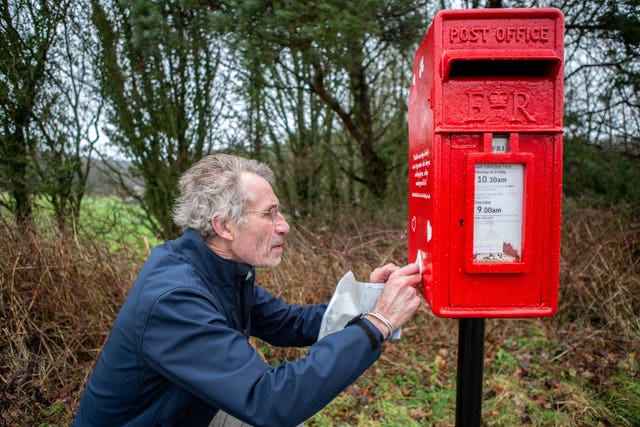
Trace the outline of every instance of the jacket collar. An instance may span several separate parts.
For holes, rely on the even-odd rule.
[[[255,269],[248,264],[222,258],[206,244],[204,240],[196,230],[191,228],[186,228],[182,236],[175,240],[178,251],[184,254],[197,271],[204,275],[207,283],[214,283],[227,285],[249,281],[253,282],[255,275]]]

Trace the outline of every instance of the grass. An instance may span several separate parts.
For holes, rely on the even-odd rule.
[[[145,258],[152,247],[162,242],[160,238],[153,234],[145,218],[143,209],[137,204],[124,202],[121,197],[105,195],[88,195],[83,198],[82,207],[78,223],[74,225],[76,234],[95,238],[104,243],[108,250],[115,252],[123,250],[132,251]],[[53,212],[49,203],[44,198],[39,198],[35,204],[35,219],[39,229],[47,229],[55,226],[53,222]],[[11,217],[3,206],[0,210],[0,219],[4,217]],[[0,199],[7,199],[9,195],[0,191]]]
[[[453,425],[455,413],[455,374],[448,366],[446,351],[434,352],[408,352],[394,344],[387,347],[380,363],[376,364],[360,379],[306,424],[310,426],[354,425],[361,426],[420,426],[429,424],[436,420],[444,425]]]
[[[609,414],[601,408],[594,412],[592,406],[600,406],[590,393],[588,388],[571,368],[557,364],[565,351],[561,343],[543,333],[540,329],[526,328],[516,337],[509,337],[496,348],[489,362],[488,370],[489,374],[485,394],[485,406],[487,425],[498,426],[527,425],[550,426],[598,425],[597,419],[606,419]],[[576,411],[584,411],[581,415]]]
[[[637,314],[640,310],[640,224],[637,209],[596,209],[569,202],[565,204],[563,231],[560,310],[554,317],[543,319],[488,319],[486,325],[482,423],[486,426],[640,426],[640,330]],[[0,426],[30,425],[49,426],[70,424],[86,380],[114,318],[149,249],[156,241],[116,199],[94,199],[84,205],[87,211],[77,235],[58,235],[53,227],[43,227],[36,236],[22,236],[6,221],[0,224]],[[401,342],[386,345],[381,360],[306,424],[310,426],[446,426],[455,425],[457,320],[436,318],[425,303],[404,330]],[[375,220],[357,223],[342,218],[342,224],[312,228],[293,222],[284,261],[278,269],[258,271],[258,282],[290,302],[309,303],[328,300],[338,279],[349,269],[363,281],[373,267],[389,262],[402,263],[407,254],[403,229],[377,228]],[[272,365],[305,356],[305,349],[280,349],[255,341],[261,353]]]
[[[620,425],[640,425],[640,382],[638,378],[640,372],[638,355],[634,353],[629,353],[623,359],[619,361],[617,366],[618,370],[609,377],[606,382],[603,395],[601,400],[608,407],[616,408],[615,412],[611,414],[614,422]]]
[[[162,242],[159,237],[154,235],[144,220],[144,213],[140,206],[123,202],[121,198],[113,196],[87,196],[84,201],[79,222],[85,227],[85,233],[92,235],[104,242],[107,242],[109,250],[115,251],[129,249],[146,256],[151,248]]]

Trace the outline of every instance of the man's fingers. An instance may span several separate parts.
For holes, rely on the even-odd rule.
[[[394,271],[389,278],[389,280],[390,280],[395,277],[408,276],[416,274],[420,273],[419,272],[419,267],[416,263],[412,263],[407,265],[406,265]]]
[[[392,275],[386,283],[399,287],[404,287],[406,286],[414,288],[418,286],[421,282],[422,276],[419,271],[419,268],[415,265],[409,265],[395,272]]]
[[[392,263],[389,263],[381,267],[375,269],[370,275],[370,282],[375,283],[383,283],[387,281],[392,274],[400,268],[400,267]]]

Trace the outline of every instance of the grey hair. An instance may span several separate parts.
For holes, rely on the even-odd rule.
[[[173,213],[173,219],[176,225],[184,230],[189,227],[197,230],[204,238],[216,234],[212,227],[211,220],[215,213],[219,211],[221,221],[230,220],[239,224],[246,221],[244,210],[245,203],[251,200],[252,195],[248,193],[241,183],[240,178],[244,172],[254,173],[266,179],[270,185],[275,186],[275,175],[269,166],[256,160],[225,154],[217,154],[204,157],[188,169],[181,177],[178,184],[180,194],[176,201]]]

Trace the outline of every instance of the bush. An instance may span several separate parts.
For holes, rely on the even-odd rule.
[[[625,204],[639,206],[640,200],[640,158],[617,151],[612,148],[604,148],[578,140],[574,140],[564,143],[563,180],[563,191],[565,196],[573,198],[584,198],[591,207],[595,204],[602,206]]]
[[[115,315],[131,284],[139,262],[132,254],[110,252],[104,242],[79,236],[63,235],[54,231],[56,226],[42,227],[38,233],[23,235],[11,224],[2,221],[0,225],[0,301],[2,321],[0,355],[0,425],[34,425],[56,423],[67,425],[75,412],[85,381],[108,334]]]
[[[638,365],[640,330],[640,223],[639,208],[597,208],[582,197],[579,201],[569,198],[564,202],[559,314],[549,319],[489,319],[485,344],[486,411],[483,417],[487,425],[513,425],[514,420],[531,420],[533,425],[558,425],[569,419],[580,425],[607,424],[608,420],[639,420]],[[81,393],[117,312],[142,263],[140,251],[120,247],[88,234],[62,235],[43,225],[37,235],[20,235],[13,225],[0,221],[0,425],[68,425],[76,412]],[[454,412],[456,319],[438,319],[424,303],[417,316],[403,328],[403,340],[385,348],[381,362],[307,424],[314,426],[348,423],[355,425],[452,425]],[[260,269],[257,274],[258,283],[289,302],[302,304],[327,301],[338,280],[348,270],[353,270],[358,280],[367,280],[370,270],[387,262],[406,263],[406,237],[404,226],[383,228],[376,218],[365,219],[340,215],[333,224],[293,223],[283,261],[277,269]],[[305,356],[305,349],[276,349],[254,340],[262,355],[272,364]],[[522,397],[516,402],[508,396]]]
[[[611,334],[618,339],[637,341],[640,337],[640,291],[640,205],[634,209],[626,208],[589,208],[579,207],[575,201],[568,199],[564,203],[563,225],[560,308],[559,313],[567,323],[578,322]]]

